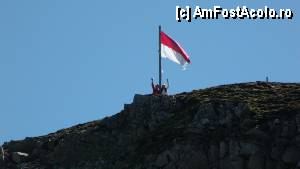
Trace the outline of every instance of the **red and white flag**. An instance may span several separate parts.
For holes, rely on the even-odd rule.
[[[161,31],[160,33],[161,39],[161,57],[163,58],[167,58],[174,62],[183,66],[184,69],[187,64],[191,63],[188,55],[184,50],[175,40],[171,39],[168,35]]]

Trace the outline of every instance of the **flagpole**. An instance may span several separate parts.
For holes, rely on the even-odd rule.
[[[161,86],[162,73],[161,68],[162,70],[161,63],[161,27],[159,24],[159,51],[158,49],[159,55],[158,53],[159,59],[159,85],[161,88],[162,84]]]

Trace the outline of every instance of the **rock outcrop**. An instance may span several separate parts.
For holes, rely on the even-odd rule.
[[[3,145],[5,160],[0,160],[0,168],[7,169],[21,168],[36,169],[300,169],[300,84],[294,83],[274,83],[254,82],[221,86],[169,96],[135,95],[134,99],[132,104],[126,104],[121,112],[113,116],[58,131],[45,136],[30,138],[20,141],[14,141],[8,142]]]

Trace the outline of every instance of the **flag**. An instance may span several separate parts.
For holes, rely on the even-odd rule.
[[[161,57],[163,58],[167,58],[172,61],[178,64],[179,64],[185,68],[186,65],[190,63],[191,63],[188,55],[184,50],[175,40],[171,39],[168,35],[161,31],[160,34],[161,40],[160,38],[161,44]]]

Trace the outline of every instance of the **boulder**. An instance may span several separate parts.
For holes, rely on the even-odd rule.
[[[275,160],[279,160],[281,157],[281,153],[282,155],[281,150],[279,147],[272,147],[270,157]]]
[[[295,146],[291,146],[287,148],[282,156],[282,158],[283,162],[291,164],[297,164],[300,158],[300,149],[297,147]]]
[[[226,142],[222,141],[221,143],[220,141],[219,148],[219,152],[220,152],[219,156],[220,158],[224,158],[225,156],[228,152],[228,144],[227,146]]]
[[[12,160],[16,163],[20,163],[24,161],[25,161],[25,160],[29,155],[27,153],[19,152],[13,152],[11,155]]]
[[[261,153],[256,153],[252,155],[251,154],[248,164],[248,169],[264,169],[264,161],[265,163],[264,155]]]
[[[241,142],[240,145],[240,155],[244,155],[248,156],[253,154],[258,151],[258,149],[257,145],[256,145],[253,143]]]

